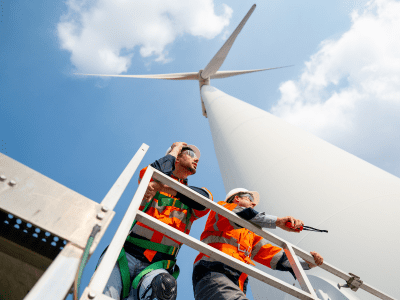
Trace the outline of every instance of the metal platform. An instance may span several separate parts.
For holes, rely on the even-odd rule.
[[[94,226],[100,225],[101,229],[96,236],[90,249],[90,255],[95,250],[104,233],[115,214],[113,210],[141,160],[148,149],[147,145],[143,144],[101,203],[93,201],[41,174],[5,155],[0,153],[0,299],[14,300],[27,299],[64,299],[72,287],[82,254]]]

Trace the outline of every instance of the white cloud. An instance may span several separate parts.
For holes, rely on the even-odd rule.
[[[176,0],[172,1],[154,0],[95,0],[91,1],[79,0],[67,0],[68,12],[62,16],[57,27],[58,34],[62,48],[71,52],[71,63],[81,72],[116,74],[126,72],[130,65],[133,55],[134,48],[138,46],[140,55],[144,57],[154,56],[155,61],[168,62],[168,53],[164,48],[170,44],[179,36],[185,34],[211,39],[220,34],[229,23],[233,9],[222,3],[222,13],[216,16],[213,0]]]
[[[369,2],[363,11],[353,11],[352,16],[352,27],[337,40],[326,40],[321,43],[320,48],[305,64],[305,68],[298,80],[291,80],[280,84],[281,98],[272,109],[272,113],[323,138],[356,155],[400,177],[400,41],[400,2],[392,0],[378,0]]]

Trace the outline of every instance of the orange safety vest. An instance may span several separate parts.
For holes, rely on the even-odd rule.
[[[258,262],[271,268],[275,269],[277,263],[282,255],[282,249],[278,247],[273,246],[260,236],[245,228],[242,228],[224,217],[212,211],[207,220],[205,228],[201,236],[201,241],[245,263],[255,265],[252,260],[253,259]],[[218,204],[234,212],[240,209],[238,205],[234,203],[228,203],[224,201],[220,201]],[[201,252],[196,258],[194,263],[195,263],[202,259],[209,261],[213,261],[213,259]],[[242,273],[239,278],[239,287],[243,292],[243,285],[248,275],[244,273]]]
[[[188,234],[189,234],[193,221],[206,215],[209,211],[209,208],[202,211],[192,209],[188,209],[187,206],[182,204],[176,205],[174,200],[174,206],[167,206],[159,205],[159,200],[153,197],[153,201],[145,213],[146,213],[172,227]],[[148,239],[152,242],[174,247],[180,247],[181,243],[151,228],[140,222],[137,222],[131,232]],[[143,254],[151,262],[158,251],[146,249]],[[139,178],[139,184],[144,174],[147,168],[147,166],[140,171]],[[180,199],[169,194],[160,192],[161,195],[178,200]],[[139,208],[139,209],[143,210],[147,202],[144,198]],[[172,175],[170,177],[186,185],[188,182],[180,180]],[[211,200],[213,199],[212,193],[205,188],[203,186],[202,189],[206,190]],[[180,201],[176,202],[180,204]],[[189,218],[187,217],[189,212]]]

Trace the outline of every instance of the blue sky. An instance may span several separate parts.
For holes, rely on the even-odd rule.
[[[150,148],[141,165],[143,167],[161,157],[174,141],[183,141],[197,145],[202,153],[197,174],[190,179],[191,185],[207,187],[217,200],[224,198],[225,193],[207,121],[201,114],[198,83],[194,81],[169,81],[117,78],[108,79],[76,76],[74,72],[120,74],[155,74],[197,71],[205,67],[254,2],[246,1],[176,1],[172,4],[161,1],[146,1],[146,6],[137,1],[85,1],[71,0],[63,2],[0,1],[2,13],[0,18],[0,124],[1,152],[64,185],[95,201],[100,202],[141,144],[146,143]],[[400,66],[399,1],[390,0],[362,1],[312,1],[274,0],[260,3],[237,39],[220,70],[241,70],[293,65],[287,68],[214,81],[210,84],[225,92],[274,114],[395,175],[400,177],[400,133],[399,129],[400,93],[398,71]],[[110,241],[137,186],[137,173],[116,208],[116,216],[85,270],[82,286],[87,286],[101,251]],[[192,299],[191,268],[196,252],[185,247],[179,256],[181,271],[178,299]],[[199,238],[205,222],[205,217],[194,225],[191,235]]]

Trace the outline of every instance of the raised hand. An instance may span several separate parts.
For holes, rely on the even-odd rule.
[[[188,145],[186,144],[188,143],[182,142],[176,142],[172,144],[171,147],[172,150],[168,153],[171,155],[177,157],[180,153],[183,147]]]

